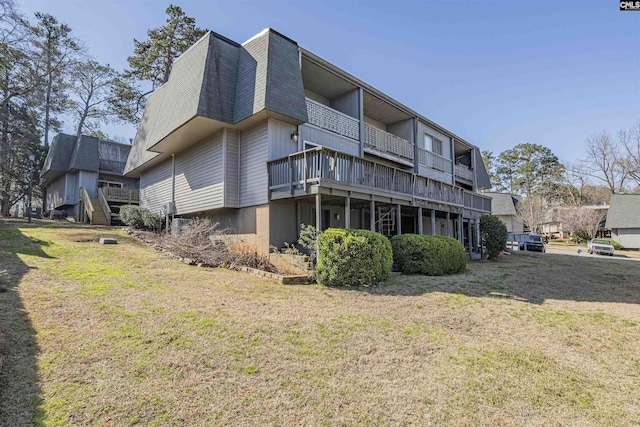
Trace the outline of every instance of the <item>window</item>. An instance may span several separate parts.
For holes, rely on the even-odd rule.
[[[425,149],[441,156],[443,155],[443,142],[440,140],[426,133],[424,135],[424,147]]]
[[[108,187],[123,188],[123,184],[122,183],[109,181],[103,180],[99,180],[98,183],[98,187]]]

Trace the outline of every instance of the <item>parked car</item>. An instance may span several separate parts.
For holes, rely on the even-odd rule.
[[[536,234],[529,234],[524,236],[524,241],[520,241],[519,246],[519,250],[523,251],[535,251],[545,253],[546,249],[542,235]]]
[[[593,255],[593,253],[606,255],[613,256],[614,254],[614,247],[610,239],[592,239],[588,244],[588,253]]]

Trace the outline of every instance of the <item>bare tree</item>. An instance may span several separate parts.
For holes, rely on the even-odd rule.
[[[623,191],[628,174],[624,164],[624,157],[621,152],[620,148],[611,138],[608,132],[604,131],[590,136],[586,139],[587,158],[583,160],[583,172],[588,176],[606,185],[612,193],[618,193]]]
[[[516,211],[516,217],[521,221],[528,226],[532,233],[540,233],[543,224],[547,222],[546,217],[547,209],[540,197],[533,196],[524,198],[523,200],[519,202]]]
[[[624,148],[625,156],[623,160],[623,165],[630,178],[632,178],[640,187],[640,120],[635,126],[628,130],[620,130],[618,133],[618,139],[623,148]]]

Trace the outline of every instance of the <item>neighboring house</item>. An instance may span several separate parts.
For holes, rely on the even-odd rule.
[[[570,226],[567,226],[566,216],[576,215],[575,208],[564,206],[553,206],[548,208],[545,214],[546,221],[542,226],[542,233],[552,238],[567,238],[571,236]],[[602,205],[586,205],[579,208],[589,211],[593,214],[599,216],[602,220],[596,233],[596,237],[605,237],[607,234],[605,225],[605,221],[609,207],[609,205],[604,204]]]
[[[210,31],[174,62],[169,81],[150,95],[124,172],[127,176],[140,178],[140,204],[156,213],[175,207],[177,217],[207,216],[253,240],[258,250],[268,251],[270,244],[280,247],[286,242],[296,242],[300,224],[371,229],[385,234],[418,233],[453,236],[472,248],[478,246],[478,220],[483,212],[491,212],[491,199],[476,191],[491,186],[478,148],[395,100],[299,46],[294,41],[268,28],[241,45]]]
[[[118,219],[118,206],[126,202],[138,203],[139,179],[123,176],[124,168],[131,146],[84,135],[78,140],[74,135],[58,134],[52,142],[41,172],[42,184],[46,190],[45,211],[61,211],[66,216],[71,216],[78,220],[87,220],[92,224],[110,225],[112,218]]]
[[[505,225],[509,233],[524,233],[524,229],[523,222],[517,218],[517,206],[520,200],[520,196],[518,196],[506,193],[495,193],[485,192],[484,195],[491,197],[492,201],[491,204],[492,214],[498,217]]]
[[[612,235],[612,239],[618,242],[622,248],[633,249],[640,249],[640,195],[632,194],[614,194],[611,199],[610,206],[606,221],[605,227],[611,230]]]

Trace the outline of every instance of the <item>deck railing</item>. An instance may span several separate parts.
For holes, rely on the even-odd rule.
[[[104,189],[109,188],[107,187],[101,187],[103,188],[98,188],[98,200],[100,205],[102,209],[107,222],[107,225],[111,226],[112,222],[112,212],[107,199],[105,195]]]
[[[464,165],[459,164],[455,166],[456,176],[457,176],[470,181],[473,181],[474,177],[474,175],[473,170],[469,169],[468,167]]]
[[[410,142],[402,138],[366,123],[365,126],[364,144],[365,148],[373,149],[383,153],[387,153],[411,160],[414,160],[414,145]]]
[[[331,131],[346,137],[359,141],[360,125],[359,120],[348,115],[333,109],[313,100],[306,98],[306,102],[308,115],[308,122],[323,129]]]
[[[116,187],[101,187],[100,189],[104,194],[104,195],[107,200],[126,201],[138,203],[139,201],[139,189],[124,189]]]
[[[123,174],[125,166],[125,162],[105,159],[99,159],[99,169],[103,171],[107,171],[112,172],[119,174]]]
[[[418,163],[426,167],[448,173],[451,173],[452,168],[452,164],[451,160],[427,150],[418,147]]]
[[[282,192],[289,191],[292,195],[296,189],[306,189],[310,186],[320,184],[322,180],[348,185],[385,192],[392,196],[399,194],[413,198],[462,206],[471,209],[491,212],[491,199],[445,183],[437,181],[403,170],[322,147],[291,154],[287,157],[268,162],[269,188],[270,192]]]
[[[89,221],[89,223],[92,223],[93,217],[94,207],[92,203],[91,199],[85,187],[80,187],[79,191],[80,195],[80,200],[83,207],[83,213]]]

